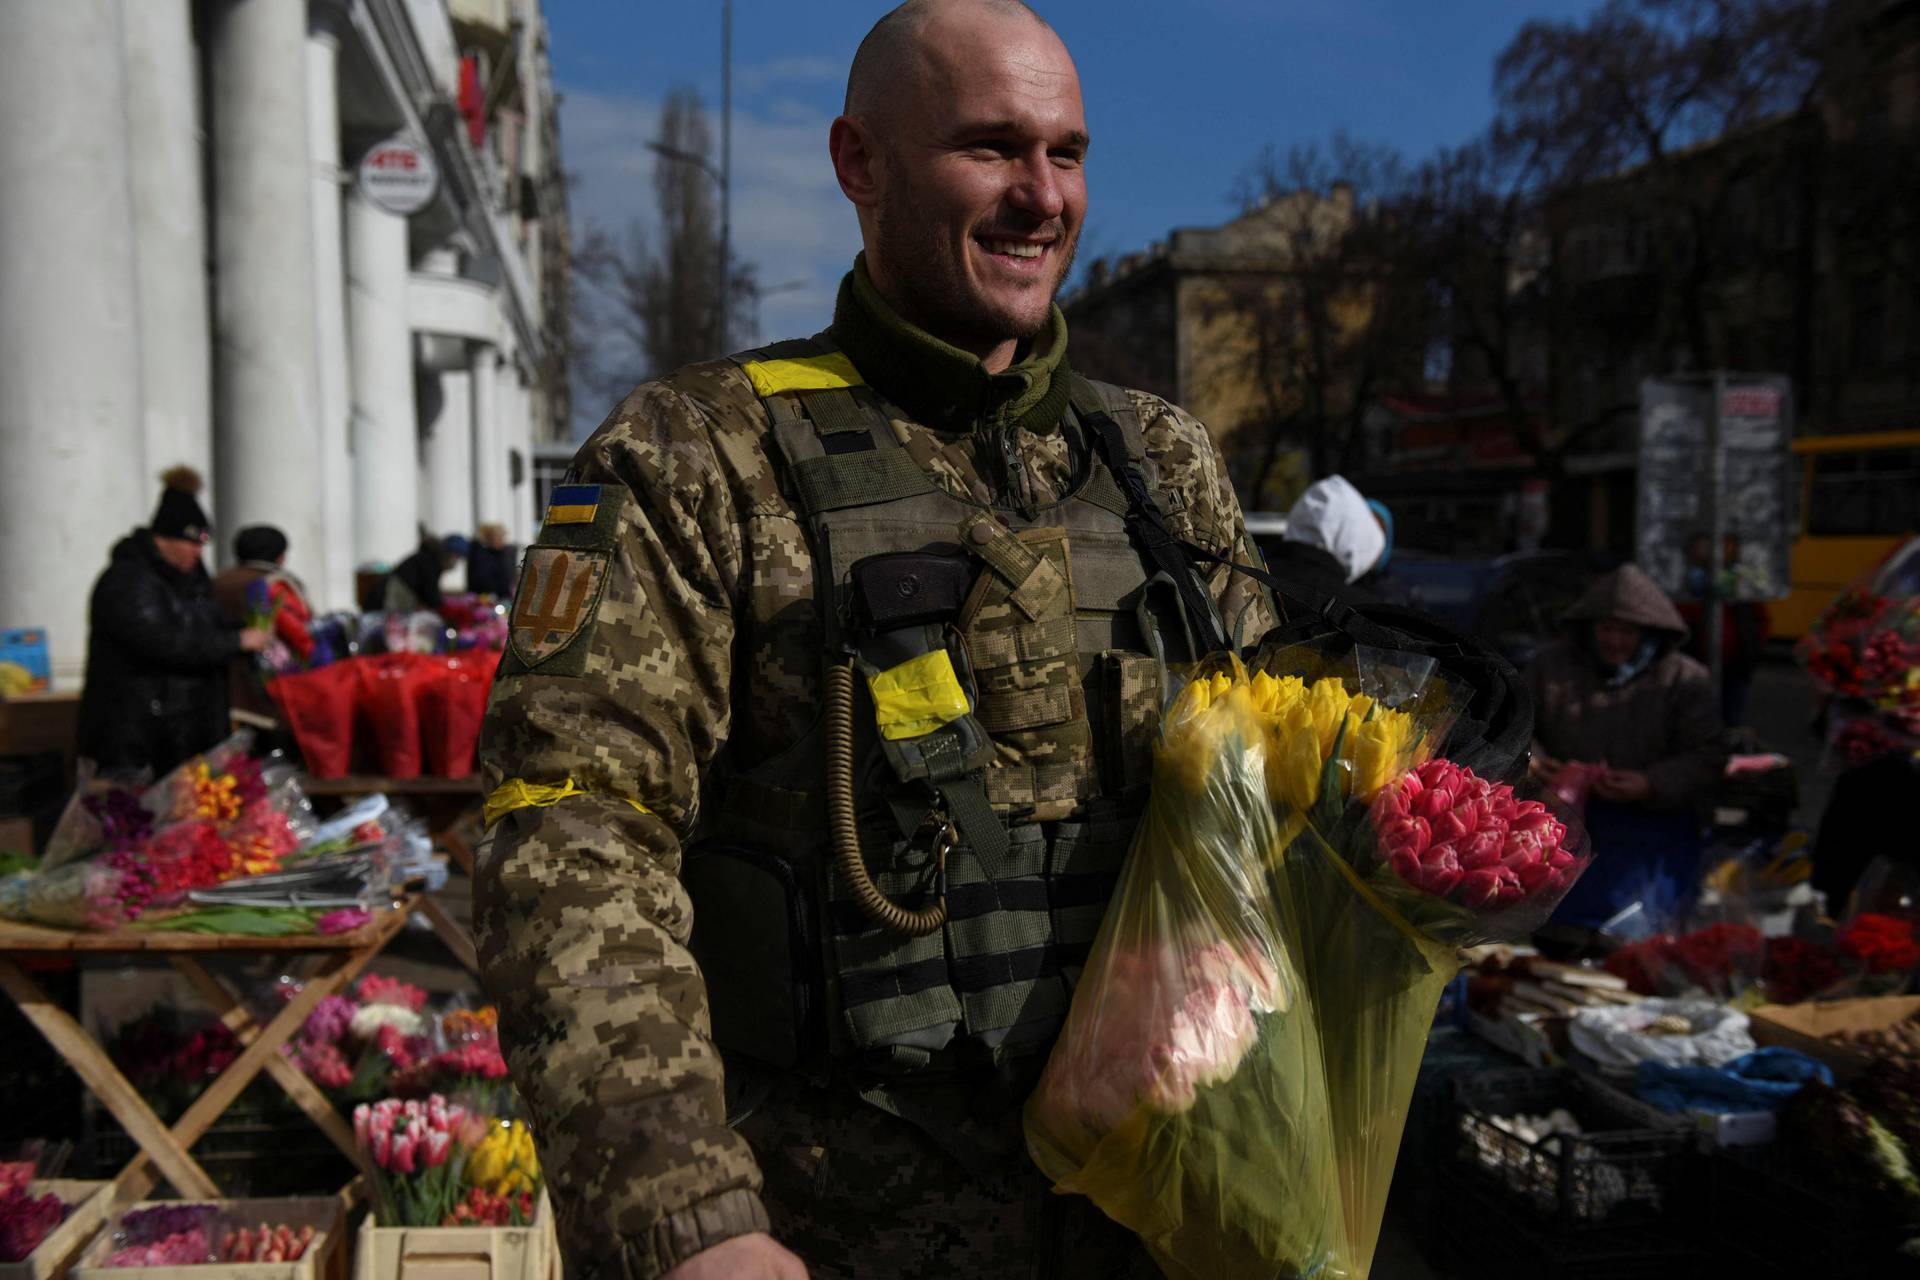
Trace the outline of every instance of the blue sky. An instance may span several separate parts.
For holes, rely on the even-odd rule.
[[[1061,34],[1079,65],[1094,146],[1089,160],[1090,206],[1080,259],[1141,249],[1177,226],[1212,225],[1232,216],[1234,182],[1269,143],[1281,148],[1328,138],[1337,130],[1394,146],[1414,157],[1473,136],[1491,118],[1491,60],[1526,19],[1580,17],[1597,5],[1591,0],[1038,0],[1034,6]],[[787,287],[762,302],[760,339],[812,333],[829,319],[834,288],[859,244],[853,216],[833,180],[826,154],[827,127],[839,109],[847,66],[862,35],[890,5],[883,0],[736,0],[734,15],[734,236],[738,254],[757,264],[763,284]],[[549,0],[547,8],[575,226],[619,226],[650,216],[652,156],[646,149],[663,95],[676,84],[692,84],[718,116],[720,0]],[[581,406],[581,414],[596,421],[603,406]]]

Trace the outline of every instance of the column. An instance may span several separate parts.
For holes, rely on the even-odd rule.
[[[209,50],[213,152],[213,233],[215,272],[217,523],[225,535],[248,523],[272,523],[289,537],[289,568],[313,578],[324,554],[323,464],[318,426],[318,341],[313,300],[315,255],[309,154],[305,6],[277,0],[235,0],[218,7]]]
[[[416,480],[412,343],[407,313],[408,235],[406,219],[380,210],[354,190],[346,199],[346,227],[355,555],[357,563],[397,563],[417,545],[420,508]]]
[[[0,467],[0,626],[45,626],[57,682],[77,685],[86,651],[88,589],[116,540],[147,520],[159,491],[158,478],[146,475],[140,430],[141,356],[120,3],[116,0],[69,0],[59,4],[0,4],[0,117],[12,122],[0,137],[0,228],[0,438],[6,442],[7,463]]]
[[[469,367],[444,370],[438,374],[440,396],[438,409],[428,427],[425,445],[425,465],[428,494],[428,523],[435,533],[471,535],[475,529],[472,378]]]
[[[323,538],[320,576],[308,584],[318,607],[342,607],[354,604],[355,568],[353,477],[350,426],[351,403],[347,357],[346,302],[341,151],[338,93],[339,24],[345,19],[325,0],[312,6],[306,49],[310,200],[314,232],[314,307],[318,377],[316,398],[317,434],[320,446]]]
[[[506,461],[501,428],[501,381],[506,364],[497,357],[495,348],[490,345],[475,343],[472,354],[471,376],[474,420],[474,510],[476,523],[486,522],[509,523],[505,500]]]
[[[531,541],[536,531],[532,501],[532,430],[530,389],[518,365],[510,365],[507,370],[511,375],[503,395],[507,408],[504,416],[504,452],[507,456],[508,501],[510,534],[516,544],[523,545]],[[515,452],[522,458],[519,482],[514,484],[509,460]]]
[[[186,463],[211,479],[213,471],[212,376],[206,270],[206,235],[198,93],[199,69],[187,0],[153,0],[122,5],[127,103],[127,140],[132,183],[141,343],[143,471],[151,479],[171,465]],[[230,554],[231,538],[221,537],[217,553]]]

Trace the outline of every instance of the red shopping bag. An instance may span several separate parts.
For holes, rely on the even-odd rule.
[[[382,776],[402,780],[418,778],[422,770],[419,694],[435,677],[435,659],[424,655],[408,654],[362,655],[353,660],[357,674],[363,718],[370,731],[375,764]]]
[[[463,779],[473,772],[478,736],[498,658],[494,652],[474,657],[464,654],[450,655],[436,671],[433,679],[420,692],[420,713],[427,771],[434,776]]]
[[[350,771],[359,688],[358,676],[349,662],[341,662],[309,671],[281,675],[268,680],[267,689],[289,725],[311,776],[328,779],[345,777]]]

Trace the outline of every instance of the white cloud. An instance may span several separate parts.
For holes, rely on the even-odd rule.
[[[740,337],[753,343],[813,333],[828,323],[837,286],[860,244],[855,216],[833,178],[825,141],[832,116],[784,98],[764,110],[735,108],[732,165],[733,242],[738,259],[755,264],[761,283],[775,290],[760,305],[760,333]],[[567,93],[560,108],[565,167],[571,179],[569,197],[576,239],[592,226],[620,231],[636,220],[649,227],[654,223],[652,177],[656,158],[645,144],[657,134],[659,99],[575,92]],[[787,58],[757,69],[758,74],[796,78],[826,73],[827,59]],[[581,403],[575,417],[596,424],[607,406]]]

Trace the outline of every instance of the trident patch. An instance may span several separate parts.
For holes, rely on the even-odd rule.
[[[534,667],[565,649],[596,614],[609,563],[609,553],[601,551],[537,546],[528,549],[511,619],[511,644],[516,656],[529,667]]]

